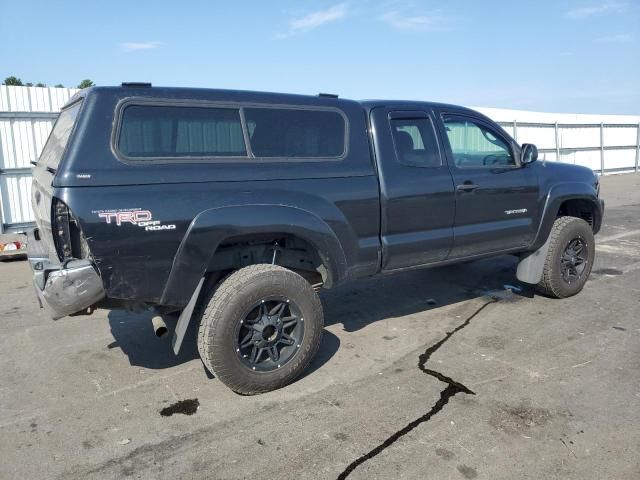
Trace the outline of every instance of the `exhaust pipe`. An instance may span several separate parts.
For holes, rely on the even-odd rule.
[[[168,331],[167,325],[166,324],[160,315],[155,315],[152,319],[152,323],[155,335],[160,338],[161,337],[165,335]]]

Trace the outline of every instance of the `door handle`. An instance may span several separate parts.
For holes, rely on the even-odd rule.
[[[469,182],[466,182],[462,184],[457,186],[456,189],[458,191],[467,192],[471,192],[477,189],[479,187],[478,186]]]

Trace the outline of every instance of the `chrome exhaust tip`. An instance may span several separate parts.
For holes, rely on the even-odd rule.
[[[160,315],[155,315],[152,319],[152,323],[155,335],[159,338],[162,337],[168,333],[168,329],[166,324]]]

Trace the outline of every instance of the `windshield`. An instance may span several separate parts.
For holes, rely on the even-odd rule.
[[[81,102],[77,102],[70,107],[62,111],[59,116],[40,156],[39,164],[49,169],[57,170],[59,164],[64,152],[72,130],[77,118],[81,106]]]

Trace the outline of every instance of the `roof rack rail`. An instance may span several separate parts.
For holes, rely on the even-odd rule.
[[[336,98],[340,97],[337,95],[339,94],[326,93],[322,93],[322,92],[318,94],[318,97]]]
[[[131,87],[148,88],[153,86],[150,82],[122,82],[121,85],[123,87]]]

